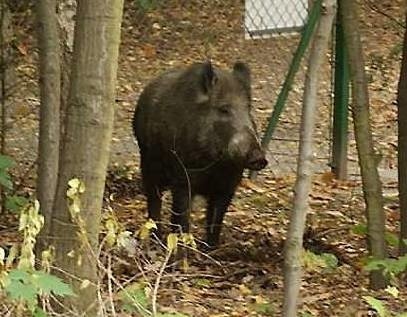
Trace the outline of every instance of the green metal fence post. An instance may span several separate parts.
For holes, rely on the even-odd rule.
[[[310,43],[314,29],[321,16],[321,6],[322,0],[316,0],[313,5],[309,14],[307,22],[302,32],[302,35],[298,46],[294,54],[293,59],[284,82],[281,90],[279,94],[271,116],[268,121],[268,125],[262,140],[262,148],[266,151],[285,104],[289,93],[291,89],[294,78],[299,68],[303,56]],[[253,171],[250,174],[250,178],[253,179],[256,177],[257,173]]]
[[[335,69],[334,100],[333,123],[333,134],[332,157],[331,168],[337,179],[344,180],[347,178],[347,156],[348,134],[348,115],[349,93],[349,74],[347,52],[342,23],[342,19],[339,8],[338,9],[336,28],[335,55]],[[341,1],[338,1],[338,8],[339,6]]]

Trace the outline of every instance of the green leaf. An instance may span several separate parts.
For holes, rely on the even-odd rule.
[[[363,236],[367,234],[367,229],[366,225],[362,224],[358,224],[352,227],[352,232],[355,234]]]
[[[140,314],[147,316],[148,308],[149,304],[145,289],[145,283],[141,283],[137,282],[129,285],[118,293],[120,300],[124,303],[123,307],[130,312],[137,310]]]
[[[122,304],[122,309],[127,312],[130,313],[138,312],[138,311],[133,305],[129,304]]]
[[[363,299],[369,304],[372,309],[376,310],[376,311],[380,317],[388,317],[389,315],[389,313],[383,303],[379,300],[373,297],[369,296],[363,296]]]
[[[0,185],[6,188],[7,189],[11,190],[13,187],[13,185],[9,174],[3,170],[0,170]]]
[[[155,5],[157,1],[158,0],[137,0],[138,5],[140,6],[143,11],[148,11],[152,9]]]
[[[338,260],[335,255],[328,253],[324,253],[320,255],[316,254],[311,251],[307,250],[304,250],[302,254],[302,259],[305,269],[312,271],[317,271],[320,269],[333,269],[337,268],[338,264]]]
[[[28,201],[25,197],[16,195],[6,196],[5,207],[9,210],[15,212],[19,211],[20,209],[28,203]]]
[[[46,294],[54,293],[55,295],[66,296],[70,296],[74,295],[74,293],[69,285],[64,282],[58,277],[42,271],[38,271],[33,274],[33,280],[35,284],[40,290]]]
[[[28,282],[30,279],[31,275],[27,272],[23,270],[15,269],[12,269],[8,275],[8,278],[12,281],[21,281]]]
[[[398,236],[392,233],[388,232],[386,232],[385,235],[386,242],[391,246],[397,247],[399,245],[399,241]],[[368,232],[367,227],[365,224],[358,224],[352,227],[352,232],[355,234],[362,236],[366,236]]]
[[[12,280],[5,288],[5,290],[11,299],[20,300],[26,301],[29,305],[34,305],[36,304],[37,296],[37,290],[35,286],[31,284],[26,284],[19,280]]]
[[[37,307],[36,307],[33,313],[32,312],[33,317],[47,317],[47,315],[41,308]]]
[[[397,259],[395,259],[389,258],[381,260],[373,259],[369,260],[369,262],[365,265],[364,269],[367,271],[381,270],[381,269],[385,271],[385,273],[390,274],[397,275],[403,272],[407,269],[407,254]]]
[[[200,288],[211,287],[212,283],[212,281],[204,278],[197,278],[192,281],[192,282],[196,288],[197,287]]]
[[[322,260],[323,259],[326,264],[328,268],[334,269],[338,267],[338,261],[337,257],[333,254],[329,253],[325,253],[321,254],[321,256]]]
[[[258,313],[268,316],[273,316],[275,312],[273,307],[270,303],[266,302],[264,303],[254,303],[253,306],[254,310]]]
[[[14,161],[11,157],[4,155],[0,154],[0,170],[5,170],[13,166],[14,166],[15,162]]]
[[[399,239],[397,235],[393,233],[387,232],[385,234],[385,239],[386,241],[390,246],[397,247],[399,246]]]

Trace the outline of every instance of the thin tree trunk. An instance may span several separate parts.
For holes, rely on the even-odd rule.
[[[7,26],[6,12],[7,10],[5,0],[0,0],[0,36],[0,86],[1,110],[0,108],[1,116],[1,123],[0,150],[0,154],[5,154],[6,140],[6,77],[6,57],[5,50],[6,46],[5,33]],[[4,189],[0,187],[0,213],[4,213],[5,199]]]
[[[345,40],[347,45],[350,67],[350,73],[352,85],[352,110],[356,142],[358,153],[359,164],[361,169],[364,197],[366,205],[367,228],[368,234],[367,241],[370,254],[374,259],[384,259],[386,255],[385,228],[385,216],[383,208],[383,202],[382,187],[378,172],[369,118],[369,100],[368,89],[364,65],[365,66],[358,22],[359,16],[359,12],[358,3],[353,0],[342,0],[340,8],[343,18],[344,24]],[[372,271],[370,278],[370,286],[375,289],[384,287],[386,283],[381,271]]]
[[[118,50],[120,39],[120,27],[123,5],[123,0],[79,0],[77,9],[73,59],[62,152],[60,159],[59,175],[52,227],[53,244],[56,250],[56,267],[67,273],[64,278],[73,285],[77,297],[71,300],[65,300],[64,304],[70,308],[78,311],[78,315],[98,316],[100,307],[97,302],[98,282],[98,240],[104,185],[110,149],[110,144],[113,124],[116,75],[118,59]],[[79,215],[81,221],[80,225],[72,219],[67,206],[67,183],[73,178],[79,178],[86,186],[85,192],[80,196],[81,204]],[[83,281],[90,281],[84,289]]]
[[[40,112],[40,120],[37,181],[37,197],[40,203],[41,211],[45,219],[45,224],[40,234],[36,248],[37,257],[39,256],[46,246],[47,238],[49,234],[54,198],[56,190],[58,171],[60,128],[60,58],[59,39],[56,8],[56,0],[36,0],[37,29],[39,48],[40,95],[41,99]]]
[[[291,215],[287,238],[285,245],[284,268],[284,297],[283,316],[288,317],[293,317],[297,316],[297,308],[301,278],[301,260],[304,230],[307,211],[309,207],[308,199],[311,185],[311,178],[313,170],[313,141],[316,111],[318,100],[317,96],[320,70],[326,55],[334,17],[336,10],[336,0],[326,0],[322,2],[322,14],[314,38],[310,54],[308,68],[305,81],[304,96],[300,137],[299,155],[298,162],[293,211]]]
[[[0,139],[0,153],[4,155],[7,154],[6,144],[7,124],[7,115],[8,99],[12,88],[10,84],[10,73],[13,67],[11,62],[12,56],[10,46],[10,42],[13,35],[11,25],[12,25],[11,21],[12,17],[9,5],[5,0],[0,0],[0,99],[1,124],[0,128],[1,132]],[[6,196],[4,190],[0,186],[0,213],[5,212],[5,204]]]
[[[401,218],[400,221],[400,255],[403,255],[407,253],[407,229],[407,28],[404,33],[403,54],[398,89],[398,185],[399,189],[400,211]],[[407,21],[407,12],[406,14],[406,23]]]

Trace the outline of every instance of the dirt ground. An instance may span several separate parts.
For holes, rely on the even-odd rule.
[[[166,68],[211,58],[219,66],[230,67],[236,59],[246,61],[252,69],[254,112],[260,131],[264,130],[299,38],[296,34],[258,40],[245,40],[241,23],[244,11],[243,1],[226,0],[198,1],[169,0],[146,14],[135,9],[135,1],[126,1],[123,25],[118,80],[118,100],[106,197],[113,195],[114,200],[107,202],[127,230],[136,231],[145,221],[145,201],[139,186],[138,153],[131,129],[131,118],[138,95],[147,81]],[[189,257],[189,271],[185,273],[177,271],[164,273],[159,293],[159,302],[162,307],[197,316],[280,316],[283,293],[282,252],[290,212],[296,164],[303,81],[306,63],[303,63],[268,151],[269,167],[261,172],[257,184],[245,181],[240,188],[224,222],[223,243],[219,250],[209,256],[193,252]],[[392,299],[385,291],[375,292],[368,289],[367,273],[362,269],[367,253],[364,238],[353,231],[354,226],[365,223],[363,213],[364,207],[353,132],[350,130],[349,181],[341,182],[333,180],[329,172],[331,128],[331,54],[328,55],[325,68],[321,70],[322,80],[315,147],[316,165],[305,242],[306,248],[317,254],[333,253],[339,261],[336,269],[307,266],[303,277],[301,308],[304,316],[373,316],[362,296],[371,295],[382,299],[393,311],[407,311],[407,284],[401,283],[399,299]],[[403,23],[402,0],[369,1],[363,0],[361,22],[367,70],[370,82],[371,116],[376,149],[381,155],[380,169],[386,196],[385,206],[388,232],[397,233],[399,219],[398,206],[394,196],[397,192],[396,127],[396,94],[403,28],[397,23]],[[24,84],[13,100],[9,114],[10,133],[8,149],[18,162],[17,177],[27,190],[31,190],[38,133],[38,94],[35,65],[37,54],[32,33],[32,12],[27,12],[19,18],[25,23],[15,30],[22,43],[19,47],[21,62],[16,70],[17,76],[24,78]],[[112,267],[120,280],[127,281],[140,276],[140,264],[147,273],[145,278],[154,281],[156,273],[154,258],[149,255],[125,256]],[[203,213],[199,202],[192,213],[192,231],[197,240],[203,236]],[[0,231],[0,241],[14,239],[9,230]],[[164,208],[168,217],[168,196]],[[395,256],[397,251],[390,247],[390,255]],[[267,303],[267,309],[260,309],[262,303]]]

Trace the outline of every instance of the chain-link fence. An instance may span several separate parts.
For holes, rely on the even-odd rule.
[[[259,37],[263,37],[267,35],[286,32],[299,31],[305,24],[308,13],[308,0],[271,0],[267,1],[259,0],[245,0],[245,29],[247,36],[252,38]]]

